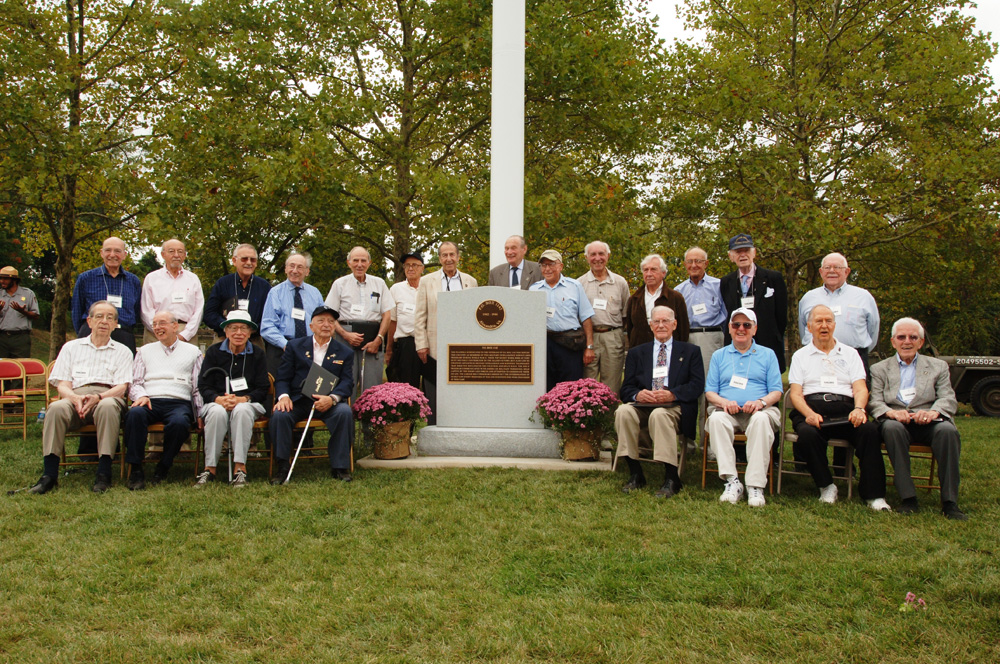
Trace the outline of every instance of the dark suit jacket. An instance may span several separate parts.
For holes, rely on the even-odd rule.
[[[705,381],[704,368],[699,347],[690,343],[679,341],[675,338],[672,346],[667,387],[676,397],[681,407],[680,432],[693,440],[695,435],[699,399],[704,392]],[[623,403],[634,402],[639,391],[643,389],[651,389],[653,377],[653,341],[630,349],[626,358],[623,384],[619,395]]]
[[[301,387],[313,363],[313,337],[310,335],[288,341],[284,351],[275,381],[275,398],[287,393],[293,401],[309,397],[301,394]],[[340,379],[332,394],[339,396],[341,401],[347,402],[354,389],[353,366],[354,350],[333,338],[327,349],[327,356],[323,359],[322,366]]]
[[[626,316],[624,320],[625,329],[630,348],[653,341],[654,336],[648,322],[648,318],[645,306],[645,294],[646,288],[643,284],[630,296],[626,306]],[[654,306],[669,306],[674,312],[677,326],[672,335],[674,339],[687,342],[690,328],[686,303],[681,293],[669,287],[664,282],[660,297],[654,302]]]
[[[539,263],[525,259],[524,264],[523,273],[518,275],[520,290],[528,290],[531,284],[543,279],[541,273]],[[510,279],[510,268],[509,264],[505,263],[491,269],[489,275],[487,285],[492,286],[509,287]]]
[[[780,370],[784,372],[786,366],[785,359],[784,338],[787,325],[787,290],[782,276],[779,272],[762,268],[758,264],[750,291],[754,296],[754,311],[758,319],[757,330],[754,338],[757,343],[771,349],[776,354]],[[730,313],[740,307],[742,292],[740,285],[738,269],[720,278],[720,292],[726,308]],[[723,328],[726,345],[730,344],[732,340],[727,323]],[[767,296],[768,288],[773,290],[771,297]]]

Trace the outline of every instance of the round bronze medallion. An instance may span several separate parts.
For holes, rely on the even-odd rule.
[[[500,327],[504,323],[505,317],[505,311],[502,305],[498,302],[494,300],[485,300],[477,307],[476,314],[476,320],[481,327],[487,330],[494,330]]]

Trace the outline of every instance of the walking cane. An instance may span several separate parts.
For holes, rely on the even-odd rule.
[[[315,405],[310,410],[303,433],[290,466],[288,473],[283,483],[286,484],[290,481],[294,467],[303,445],[305,439],[310,430],[309,428],[315,409]]]

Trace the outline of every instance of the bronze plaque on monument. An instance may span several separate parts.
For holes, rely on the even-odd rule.
[[[449,344],[447,348],[448,354],[448,383],[480,384],[529,385],[533,384],[533,344]]]
[[[495,300],[485,300],[476,308],[476,320],[481,327],[487,330],[494,330],[500,327],[504,323],[505,317],[505,312],[503,306]]]

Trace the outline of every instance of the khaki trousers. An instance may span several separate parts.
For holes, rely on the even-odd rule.
[[[635,460],[640,460],[638,440],[641,429],[647,428],[653,443],[653,461],[678,466],[677,432],[681,415],[681,407],[677,405],[653,408],[638,408],[628,404],[623,404],[617,408],[615,415],[615,426],[619,440],[616,456],[626,456]]]
[[[118,444],[121,422],[125,401],[121,398],[104,398],[82,420],[70,400],[61,399],[53,403],[47,408],[43,426],[43,455],[55,454],[61,456],[64,450],[66,432],[79,430],[86,424],[96,424],[98,449],[99,454],[113,456]],[[97,394],[106,391],[108,388],[97,386],[84,386],[73,391],[79,395]]]
[[[626,353],[626,337],[622,328],[605,332],[594,332],[594,351],[596,356],[594,361],[584,367],[584,377],[598,380],[606,385],[616,394],[620,391],[623,378],[623,371]]]
[[[747,464],[745,476],[745,485],[753,487],[764,488],[767,484],[767,473],[774,433],[780,427],[779,410],[773,406],[752,414],[740,413],[733,415],[711,406],[707,424],[710,446],[716,457],[720,479],[737,475],[734,439],[736,429],[741,429],[747,435],[746,450]]]

